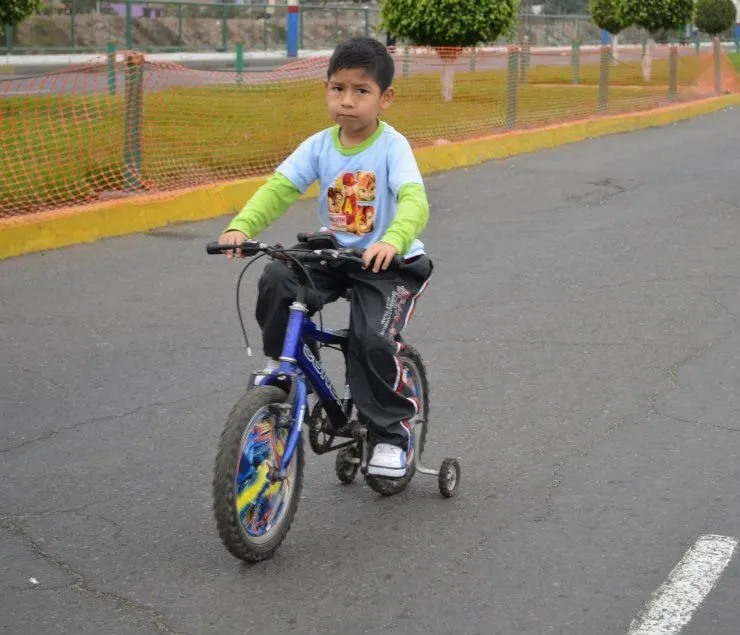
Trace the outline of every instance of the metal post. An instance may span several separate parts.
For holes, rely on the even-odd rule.
[[[365,6],[364,11],[365,20],[364,29],[364,33],[365,37],[369,37],[369,8]]]
[[[573,40],[572,45],[572,54],[571,58],[572,74],[572,84],[580,84],[580,41],[576,40]]]
[[[520,79],[521,83],[526,83],[528,78],[528,71],[530,64],[531,48],[528,42],[525,42],[521,48],[520,74],[521,73]]]
[[[721,76],[721,44],[719,38],[715,37],[713,42],[714,54],[714,76],[715,92],[720,95],[722,91]]]
[[[608,105],[608,95],[609,73],[611,58],[611,47],[607,46],[601,46],[600,67],[599,99],[598,110],[600,112],[606,112]]]
[[[674,45],[670,47],[669,64],[669,100],[673,102],[677,101],[677,89],[678,67],[678,47]]]
[[[132,24],[132,5],[131,0],[126,0],[125,30],[125,39],[127,51],[133,49]]]
[[[335,15],[335,27],[336,41],[337,47],[340,43],[340,39],[339,16],[339,9],[335,7],[334,11]]]
[[[694,40],[696,49],[696,55],[699,56],[700,54],[701,45],[700,36],[698,32],[698,30],[694,36]]]
[[[108,90],[109,94],[113,96],[116,94],[117,85],[116,70],[115,64],[116,62],[116,45],[112,42],[107,42],[107,68]]]
[[[300,18],[300,13],[299,0],[289,0],[287,10],[287,57],[297,57],[298,53]]]
[[[8,24],[9,25],[5,25],[5,32],[6,46],[7,54],[11,54],[13,49],[13,45],[14,35],[12,26]]]
[[[506,107],[504,126],[508,129],[516,127],[517,118],[518,84],[520,53],[519,48],[514,46],[509,48],[508,55],[507,84]]]
[[[76,50],[76,15],[77,11],[76,6],[76,0],[71,0],[71,4],[70,8],[71,12],[71,37],[72,49],[74,53]]]
[[[409,76],[410,54],[408,47],[407,46],[404,50],[404,54],[402,70],[402,75],[405,79]]]
[[[222,51],[227,53],[228,49],[228,10],[228,5],[223,3],[222,8]]]
[[[128,54],[126,59],[125,90],[124,155],[124,185],[127,190],[138,190],[143,188],[142,179],[142,163],[141,136],[143,121],[143,82],[144,56],[138,53]]]
[[[243,42],[239,41],[236,44],[236,71],[237,75],[236,80],[237,84],[241,84],[243,80],[244,60],[244,46]]]
[[[305,8],[299,11],[299,50],[305,50],[304,39],[304,18]]]
[[[471,50],[470,60],[469,65],[469,69],[471,72],[475,72],[476,68],[476,62],[477,50],[474,46]]]
[[[183,4],[178,4],[178,39],[180,46],[184,46],[183,35]]]

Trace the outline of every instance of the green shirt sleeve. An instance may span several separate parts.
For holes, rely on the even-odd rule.
[[[426,226],[429,218],[429,206],[424,186],[416,183],[410,183],[400,187],[396,215],[380,241],[393,245],[402,256],[408,252],[412,244]]]
[[[254,238],[288,210],[291,205],[301,196],[300,192],[288,178],[279,173],[275,173],[254,195],[228,226],[227,230],[239,230],[250,238]]]

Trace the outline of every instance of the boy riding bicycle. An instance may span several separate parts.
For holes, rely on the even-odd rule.
[[[378,117],[392,103],[393,91],[394,62],[381,42],[368,38],[356,38],[338,46],[330,60],[326,85],[329,114],[337,125],[309,137],[277,169],[275,174],[257,192],[219,238],[220,243],[234,245],[255,237],[286,211],[316,180],[320,180],[319,217],[341,247],[364,248],[364,268],[349,264],[333,269],[309,266],[316,289],[309,294],[309,308],[314,312],[352,288],[347,378],[357,410],[366,418],[376,443],[368,465],[368,474],[402,479],[413,459],[412,437],[408,422],[419,408],[415,401],[404,396],[404,384],[397,356],[403,349],[401,332],[411,318],[416,300],[425,288],[432,273],[432,264],[418,238],[428,221],[429,210],[423,181],[408,140]],[[264,354],[273,361],[280,357],[289,311],[299,284],[295,271],[277,260],[267,265],[259,282],[256,318],[262,330]],[[405,256],[402,269],[387,269],[396,253]]]

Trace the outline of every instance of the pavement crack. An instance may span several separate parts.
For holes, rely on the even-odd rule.
[[[678,373],[682,367],[690,363],[737,332],[740,325],[735,315],[720,300],[700,290],[696,290],[703,296],[711,301],[721,310],[729,316],[733,324],[732,328],[716,337],[705,345],[695,347],[686,355],[665,370],[670,385],[668,389],[653,393],[648,397],[648,413],[664,417],[683,423],[701,425],[698,421],[673,416],[662,413],[658,405],[658,400],[671,392],[680,388],[678,381]],[[607,427],[604,432],[581,448],[563,457],[553,468],[553,476],[545,497],[545,510],[543,514],[533,517],[532,522],[542,522],[548,520],[554,512],[553,498],[556,491],[562,483],[564,470],[571,460],[579,456],[584,457],[588,455],[597,444],[622,427],[627,419],[641,413],[625,415],[613,424]],[[713,427],[729,431],[740,432],[739,429],[710,424]]]
[[[662,417],[669,419],[678,423],[681,423],[697,425],[701,425],[699,421],[694,420],[690,419],[682,418],[664,413],[661,412],[656,409],[655,414]]]
[[[73,431],[90,424],[112,421],[125,418],[139,413],[150,408],[175,405],[195,399],[201,399],[210,397],[233,389],[242,385],[241,383],[209,392],[204,394],[192,395],[178,399],[169,401],[154,402],[140,405],[126,412],[87,419],[67,426],[62,427],[39,436],[0,449],[0,456],[1,456],[36,443],[47,440],[65,432]]]
[[[64,560],[47,553],[40,544],[18,525],[5,519],[0,519],[0,525],[10,531],[24,542],[35,556],[74,578],[74,582],[61,587],[80,591],[94,596],[99,599],[112,600],[120,608],[136,614],[144,618],[156,628],[157,632],[167,635],[190,635],[185,632],[176,630],[168,625],[163,615],[153,606],[140,603],[110,591],[105,591],[97,588],[81,573]]]
[[[712,424],[711,427],[725,431],[733,432],[737,432],[740,433],[740,428],[736,428],[728,426],[724,426],[717,424]]]
[[[84,505],[68,509],[50,510],[26,514],[4,514],[0,515],[0,521],[18,520],[40,518],[49,515],[59,514],[78,513],[82,512],[92,505],[94,503],[87,503]]]
[[[551,480],[545,495],[544,506],[545,509],[543,513],[532,517],[530,522],[545,522],[554,514],[554,505],[553,501],[555,493],[562,484],[564,477],[563,472],[567,465],[575,458],[588,456],[593,449],[605,439],[615,432],[623,427],[625,422],[635,414],[630,414],[622,417],[610,425],[608,425],[602,433],[583,446],[565,456],[553,467]]]

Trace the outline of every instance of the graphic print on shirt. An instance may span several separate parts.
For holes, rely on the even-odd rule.
[[[371,232],[374,226],[375,205],[369,204],[375,202],[376,194],[376,176],[374,172],[358,170],[356,174],[351,172],[346,172],[337,176],[332,186],[327,189],[327,201],[330,224],[330,230],[352,233],[358,236]]]

